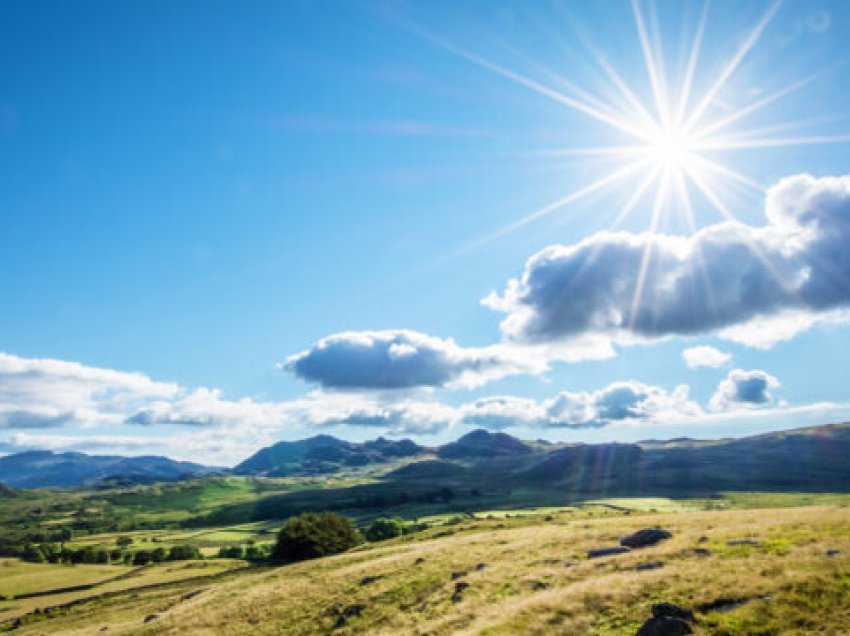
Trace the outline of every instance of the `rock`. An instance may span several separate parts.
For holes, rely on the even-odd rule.
[[[694,633],[688,622],[673,618],[651,618],[643,624],[638,631],[636,636],[681,636]]]
[[[99,631],[102,632],[108,631],[108,626],[102,626]]]
[[[703,613],[714,612],[728,612],[749,603],[756,601],[769,601],[773,598],[769,595],[749,598],[721,598],[711,602],[698,606],[699,611]]]
[[[690,623],[696,623],[696,619],[691,611],[672,604],[664,602],[652,606],[653,617],[644,623],[638,631],[636,636],[680,636],[693,633]]]
[[[419,557],[414,561],[414,565],[419,565],[425,562],[425,560],[423,557]]]
[[[700,536],[698,540],[698,543],[704,543],[709,541],[709,539],[707,536],[703,535],[704,536]]]
[[[587,552],[587,557],[590,559],[607,556],[620,554],[630,552],[631,548],[624,546],[612,546],[614,547],[609,547],[593,549]]]
[[[185,600],[189,600],[199,595],[203,590],[194,590],[183,594],[184,595],[180,598],[185,601]]]
[[[486,568],[486,564],[482,562],[480,562],[476,565],[475,569],[480,571]]]
[[[728,546],[751,545],[759,545],[759,541],[751,538],[744,538],[742,539],[735,539],[727,541],[726,544]]]
[[[652,613],[654,618],[672,618],[682,620],[691,623],[697,623],[696,619],[692,611],[683,608],[671,603],[663,602],[652,606]]]
[[[380,576],[366,576],[361,579],[359,583],[362,586],[368,585],[372,583],[373,583],[381,578]]]
[[[536,581],[533,585],[533,590],[538,591],[549,589],[550,585],[548,582],[542,581]]]
[[[825,551],[824,556],[828,558],[833,558],[841,555],[842,554],[840,550],[834,549],[830,549],[830,550]]]
[[[451,598],[452,602],[457,603],[461,601],[463,597],[463,592],[469,587],[469,583],[462,581],[455,583],[455,589],[453,594]]]
[[[703,557],[707,557],[712,555],[712,551],[708,549],[702,548],[695,548],[694,550],[693,548],[693,553],[697,556]]]
[[[620,543],[622,546],[626,546],[630,548],[638,548],[645,547],[657,544],[663,540],[669,539],[673,536],[669,531],[659,528],[645,528],[625,537],[621,538]]]
[[[647,562],[639,563],[636,567],[636,571],[644,571],[662,568],[664,564],[662,561],[649,561]]]
[[[467,575],[467,571],[453,571],[451,575],[451,580],[456,580],[460,578],[464,577]]]
[[[333,629],[338,629],[346,625],[349,619],[353,617],[360,616],[367,606],[360,604],[342,605],[344,604],[337,602],[331,607],[331,612],[339,615]]]
[[[147,616],[146,616],[144,620],[144,624],[150,622],[159,618],[158,614],[151,614]]]
[[[367,607],[363,604],[352,604],[345,607],[342,612],[343,616],[348,618],[356,616],[360,616]]]

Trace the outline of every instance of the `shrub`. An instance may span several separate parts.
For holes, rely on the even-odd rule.
[[[133,557],[133,565],[143,566],[148,564],[152,562],[151,552],[144,550],[142,550],[135,553]]]
[[[331,512],[307,513],[289,519],[280,531],[273,555],[276,559],[295,561],[320,557],[340,553],[358,545],[362,540],[357,530],[349,519]]]
[[[196,546],[190,545],[179,545],[171,547],[166,558],[168,561],[185,560],[194,560],[203,558],[201,552]]]
[[[242,546],[238,545],[232,546],[219,548],[218,556],[222,558],[243,559],[244,553]]]
[[[374,520],[365,531],[365,536],[368,541],[373,542],[386,540],[400,536],[405,532],[405,525],[404,520],[398,517],[392,518],[379,518]]]

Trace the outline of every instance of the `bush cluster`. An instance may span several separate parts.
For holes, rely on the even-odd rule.
[[[286,561],[298,561],[326,556],[343,552],[362,543],[362,538],[350,520],[332,512],[306,513],[289,519],[279,533],[277,543],[273,552],[273,558]]]

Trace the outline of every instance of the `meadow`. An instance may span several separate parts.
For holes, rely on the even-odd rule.
[[[598,635],[633,634],[650,615],[651,604],[667,600],[696,612],[696,634],[846,634],[850,619],[850,496],[841,495],[738,493],[722,499],[676,501],[662,498],[603,499],[572,506],[491,510],[419,518],[431,524],[430,529],[384,542],[366,544],[341,555],[284,566],[249,566],[242,562],[222,560],[161,564],[136,569],[134,576],[111,582],[76,596],[59,595],[30,599],[10,612],[10,602],[0,603],[0,628],[19,634],[90,634],[105,627],[110,634],[581,634]],[[637,529],[657,526],[670,530],[672,538],[657,545],[603,558],[588,559],[587,550],[617,544],[618,538]],[[199,541],[231,538],[259,527],[251,525],[178,533],[160,540]],[[82,568],[38,565],[31,568]]]

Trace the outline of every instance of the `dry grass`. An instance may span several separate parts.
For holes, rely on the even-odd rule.
[[[724,598],[761,598],[731,611],[700,613],[700,634],[850,634],[850,510],[838,506],[767,510],[739,510],[582,518],[564,513],[546,522],[544,517],[471,521],[326,559],[238,575],[211,586],[193,599],[181,600],[188,587],[179,585],[75,607],[57,619],[24,625],[16,633],[91,633],[106,625],[111,633],[154,634],[494,634],[631,634],[648,616],[651,603],[665,600],[692,608]],[[615,543],[622,534],[656,524],[672,530],[674,538],[657,546],[607,558],[586,560],[586,549]],[[334,603],[365,605],[365,610],[337,630]],[[454,571],[468,571],[461,580],[469,584],[459,602],[452,602]],[[665,562],[662,569],[636,573],[637,563],[657,559]],[[727,546],[727,539],[751,537],[761,541],[757,546]],[[712,556],[695,556],[695,547],[711,549]],[[825,550],[841,550],[839,557],[825,558]],[[365,576],[380,577],[368,585],[359,585]],[[159,617],[145,625],[143,619],[154,612]],[[449,529],[454,534],[434,538]]]

